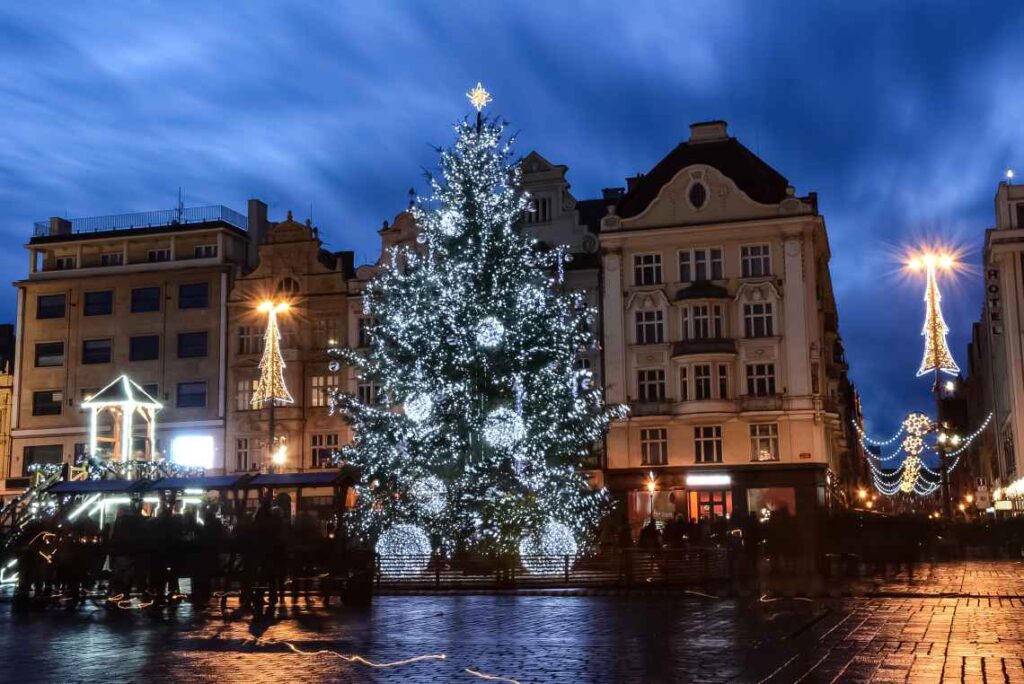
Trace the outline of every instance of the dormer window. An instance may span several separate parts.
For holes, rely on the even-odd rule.
[[[690,187],[688,193],[688,200],[691,206],[696,210],[703,208],[707,202],[708,198],[708,192],[706,186],[701,182],[694,182]]]

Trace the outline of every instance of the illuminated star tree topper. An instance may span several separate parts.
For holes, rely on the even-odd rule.
[[[941,310],[941,296],[937,284],[936,275],[938,270],[952,270],[955,263],[953,256],[949,254],[926,253],[911,259],[908,265],[912,270],[924,270],[926,274],[926,287],[924,300],[926,304],[926,314],[921,336],[925,337],[924,355],[917,376],[919,377],[930,372],[944,372],[956,375],[960,370],[953,357],[946,338],[949,331]]]
[[[261,313],[266,313],[268,317],[267,327],[265,332],[263,353],[259,364],[260,376],[251,401],[252,409],[259,409],[272,400],[283,403],[293,403],[293,399],[286,386],[283,372],[285,367],[280,347],[280,333],[277,323],[277,313],[288,309],[288,303],[262,302],[258,308]]]

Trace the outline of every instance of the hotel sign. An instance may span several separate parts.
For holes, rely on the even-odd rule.
[[[986,271],[986,302],[990,326],[991,334],[996,335],[1001,335],[1003,331],[1003,321],[1001,307],[1001,297],[999,273],[999,268],[988,268]]]

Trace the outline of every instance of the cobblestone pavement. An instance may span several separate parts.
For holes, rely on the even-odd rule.
[[[912,582],[901,576],[874,585],[880,596],[819,599],[758,597],[718,599],[689,594],[610,596],[383,596],[366,612],[288,606],[273,617],[255,620],[194,613],[188,605],[154,614],[147,610],[110,610],[92,605],[67,612],[56,605],[28,613],[13,613],[9,602],[0,603],[0,681],[234,681],[399,682],[483,682],[482,676],[522,682],[1024,682],[1024,564],[1009,562],[969,562],[923,568]],[[337,657],[358,655],[376,663],[443,655],[385,669]]]

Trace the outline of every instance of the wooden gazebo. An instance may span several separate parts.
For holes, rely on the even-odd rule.
[[[110,459],[123,461],[136,460],[154,460],[155,455],[156,414],[163,406],[126,375],[122,375],[82,403],[82,407],[90,410],[89,443],[89,454],[94,457],[99,455],[100,444],[109,445],[111,454]],[[137,414],[141,416],[146,426],[142,459],[133,459],[134,429],[134,418]],[[98,435],[98,426],[99,416],[105,412],[113,416],[113,431],[109,437]]]

